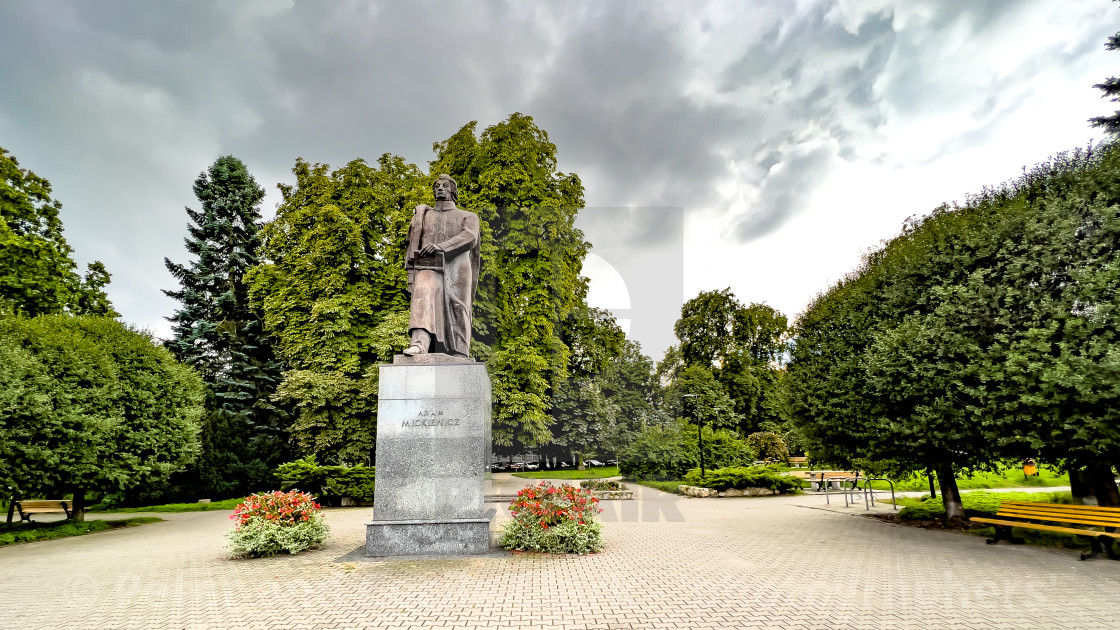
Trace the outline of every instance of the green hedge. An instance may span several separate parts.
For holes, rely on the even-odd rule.
[[[331,504],[345,496],[360,502],[372,502],[374,498],[375,480],[375,467],[357,466],[352,467],[336,466],[318,466],[313,455],[309,457],[280,465],[275,473],[281,480],[281,486],[283,490],[297,489],[314,494],[320,502]]]
[[[705,475],[701,478],[699,469],[693,469],[686,474],[683,480],[690,485],[710,488],[718,490],[756,488],[767,488],[783,494],[800,492],[801,484],[800,479],[790,476],[782,475],[770,467],[758,466],[750,467],[730,467],[707,471]]]

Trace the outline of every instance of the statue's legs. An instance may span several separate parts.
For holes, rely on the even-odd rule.
[[[413,356],[428,353],[431,341],[431,334],[426,330],[422,328],[416,328],[411,330],[411,346],[404,351],[404,355]]]

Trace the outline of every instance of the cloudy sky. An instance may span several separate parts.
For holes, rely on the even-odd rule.
[[[162,260],[186,261],[184,206],[199,207],[190,190],[194,178],[221,154],[239,156],[269,193],[261,210],[270,217],[296,157],[334,165],[391,152],[426,167],[433,144],[475,119],[483,128],[519,111],[532,116],[558,146],[560,170],[579,173],[587,189],[581,224],[600,257],[589,261],[594,301],[629,318],[634,336],[656,357],[673,341],[671,329],[681,302],[701,290],[729,288],[744,302],[764,302],[793,317],[819,292],[857,265],[862,252],[897,233],[904,219],[1021,174],[1021,168],[1099,137],[1084,121],[1115,110],[1092,85],[1118,72],[1120,53],[1104,51],[1105,38],[1120,29],[1120,5],[1104,0],[741,0],[733,2],[528,2],[206,1],[0,0],[0,145],[52,184],[77,261],[103,260],[114,277],[108,294],[124,319],[167,335],[166,317],[177,307],[159,290],[176,287]]]

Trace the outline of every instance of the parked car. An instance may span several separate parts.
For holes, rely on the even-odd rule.
[[[538,470],[540,467],[539,463],[535,462],[525,463],[525,468],[528,470]]]
[[[509,464],[509,470],[514,471],[519,471],[525,469],[525,464],[521,462],[514,462]]]
[[[598,460],[592,459],[588,459],[584,461],[586,466],[596,466],[600,467],[605,465],[604,463]]]
[[[607,465],[614,466],[618,465],[618,460],[614,459],[609,459],[606,461]]]
[[[490,470],[495,472],[507,470],[507,464],[503,462],[495,462],[490,465]]]
[[[566,468],[571,466],[571,464],[565,461],[561,461],[560,463],[559,461],[558,467],[562,468]]]

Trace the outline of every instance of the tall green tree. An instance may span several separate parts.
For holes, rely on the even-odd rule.
[[[671,407],[680,410],[677,415],[692,423],[710,427],[738,430],[742,422],[741,417],[735,412],[734,402],[709,369],[699,364],[686,366],[682,371],[679,378],[671,385],[666,393],[666,401]]]
[[[66,313],[117,316],[103,290],[111,277],[99,260],[89,264],[86,276],[80,277],[72,257],[73,251],[63,236],[63,227],[59,214],[61,203],[51,197],[51,186],[48,180],[20,167],[15,157],[0,146],[0,315],[7,313],[34,316],[43,314]]]
[[[552,443],[572,454],[578,469],[582,469],[584,459],[592,454],[604,453],[608,448],[609,429],[614,419],[598,379],[585,376],[565,378],[553,392],[552,398],[554,419]]]
[[[568,375],[571,351],[563,338],[563,324],[572,313],[586,306],[587,279],[580,274],[589,245],[574,221],[584,204],[583,187],[578,175],[560,172],[557,167],[557,148],[529,116],[517,113],[477,134],[477,123],[470,122],[445,141],[433,144],[437,157],[430,164],[432,174],[447,173],[459,184],[459,205],[477,212],[480,218],[482,267],[473,325],[475,343],[484,347],[475,353],[489,358],[488,365],[495,383],[493,439],[496,445],[514,448],[534,448],[551,441],[552,393]]]
[[[573,311],[562,327],[563,340],[569,349],[569,377],[561,381],[555,389],[552,398],[552,443],[563,447],[577,459],[577,464],[581,466],[585,455],[603,453],[610,449],[610,428],[615,425],[615,407],[608,402],[607,392],[610,387],[606,379],[608,369],[622,353],[625,335],[611,314],[606,310],[582,307]]]
[[[272,349],[273,339],[266,333],[260,314],[250,305],[245,273],[260,262],[261,217],[259,207],[265,193],[240,159],[223,155],[196,179],[192,188],[201,206],[200,210],[185,209],[190,220],[185,246],[194,259],[183,265],[165,258],[165,265],[180,284],[179,289],[163,291],[182,305],[168,320],[172,323],[172,338],[165,344],[180,361],[196,369],[206,382],[211,396],[202,431],[203,453],[196,465],[182,482],[193,490],[228,496],[272,486],[272,470],[291,455],[287,442],[288,414],[271,399],[281,381],[283,365]]]
[[[667,424],[672,417],[661,410],[662,398],[662,388],[655,375],[655,367],[652,359],[643,353],[637,341],[626,339],[619,355],[608,363],[601,376],[601,390],[606,400],[609,424],[606,429],[605,446],[608,451],[617,454],[631,444],[641,430],[647,426]]]
[[[199,419],[203,410],[204,386],[195,371],[175,361],[166,349],[155,344],[151,337],[105,317],[48,315],[33,318],[11,317],[0,319],[0,460],[0,487],[10,488],[18,499],[73,493],[77,518],[82,519],[86,494],[126,492],[141,485],[158,484],[191,461],[198,454]]]
[[[327,164],[311,164],[299,159],[293,169],[297,183],[280,187],[283,197],[275,218],[263,229],[263,262],[247,274],[252,303],[262,311],[267,329],[277,337],[279,353],[291,368],[278,391],[278,397],[295,407],[298,414],[291,429],[301,449],[327,463],[369,464],[373,455],[376,423],[377,365],[407,347],[408,299],[403,259],[408,224],[416,205],[431,198],[430,181],[416,166],[386,153],[374,167],[358,159],[332,172]]]
[[[771,429],[784,422],[778,371],[786,350],[787,320],[781,313],[764,304],[743,304],[727,289],[720,291],[703,291],[682,306],[681,316],[673,328],[680,342],[679,351],[682,366],[700,367],[713,375],[732,402],[733,414],[741,422],[737,428],[745,434],[759,430],[765,426]]]
[[[954,477],[959,471],[992,466],[999,459],[1042,456],[1087,474],[1102,504],[1119,503],[1113,472],[1120,444],[1114,410],[1116,362],[1112,341],[1120,276],[1117,205],[1120,200],[1120,151],[1115,144],[1061,156],[1035,168],[1013,183],[972,197],[961,207],[943,206],[924,219],[907,224],[901,235],[868,257],[863,266],[814,301],[798,323],[790,375],[793,412],[820,458],[846,465],[876,460],[879,466],[903,472],[936,471],[950,519],[963,517]]]

